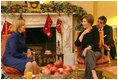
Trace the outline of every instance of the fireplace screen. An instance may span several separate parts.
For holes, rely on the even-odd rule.
[[[26,42],[27,46],[31,47],[32,48],[37,51],[41,51],[39,52],[44,53],[46,49],[47,50],[51,50],[51,52],[56,52],[56,28],[54,27],[49,28],[51,29],[52,37],[53,38],[48,38],[47,36],[43,31],[43,27],[41,28],[26,28]]]

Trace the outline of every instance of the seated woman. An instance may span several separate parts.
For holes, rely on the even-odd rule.
[[[85,77],[87,78],[91,78],[92,76],[95,80],[96,79],[98,78],[95,70],[96,68],[96,60],[98,60],[102,55],[101,51],[99,47],[99,30],[98,32],[97,28],[92,28],[92,23],[93,25],[94,20],[93,16],[90,14],[83,16],[82,20],[82,24],[85,29],[81,32],[80,33],[78,36],[77,40],[75,41],[75,45],[79,47],[81,44],[82,46],[82,51],[80,53],[80,57],[84,58],[85,60],[86,69],[85,70]]]
[[[17,69],[22,72],[24,72],[24,76],[26,73],[27,72],[32,72],[34,74],[38,73],[37,72],[37,64],[34,60],[30,59],[32,58],[31,49],[27,47],[26,48],[25,40],[23,32],[25,32],[26,25],[25,24],[25,20],[23,19],[19,19],[21,18],[14,20],[12,24],[12,33],[8,39],[6,44],[6,48],[4,53],[3,58],[2,60],[4,65],[7,66]],[[23,52],[27,52],[27,55],[22,54]]]

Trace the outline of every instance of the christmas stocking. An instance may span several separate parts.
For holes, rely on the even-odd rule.
[[[48,14],[47,19],[45,25],[43,29],[43,31],[50,39],[52,36],[52,34],[50,28],[53,22],[52,21],[49,15]]]
[[[58,33],[62,34],[61,29],[62,20],[59,18],[57,20],[56,28],[58,32]]]

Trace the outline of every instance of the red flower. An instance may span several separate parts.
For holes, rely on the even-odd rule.
[[[60,10],[56,9],[56,13],[57,12]]]
[[[23,12],[23,9],[21,8],[20,7],[19,11]]]
[[[50,11],[53,12],[54,11],[51,7]]]
[[[72,12],[74,12],[74,9],[69,10]]]
[[[11,12],[16,13],[16,9],[12,9]]]

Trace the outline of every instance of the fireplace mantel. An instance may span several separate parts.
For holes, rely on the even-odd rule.
[[[67,65],[72,65],[73,67],[74,61],[74,56],[72,48],[73,50],[73,15],[69,15],[68,17],[68,15],[64,13],[60,13],[62,22],[62,26],[61,27],[62,31],[62,35],[60,35],[56,30],[56,47],[59,40],[60,44],[60,47],[61,51],[64,55],[64,64]],[[52,26],[50,27],[56,27],[57,20],[59,16],[58,17],[58,13],[24,13],[22,15],[26,22],[26,27],[29,28],[37,28],[44,27],[47,17],[48,14],[49,14],[53,22]],[[6,15],[6,20],[11,23],[12,23],[13,19],[14,19],[18,18],[20,14],[16,13],[15,15],[10,15],[12,14]],[[4,21],[5,19],[5,17],[2,13],[1,17],[1,21]]]
[[[58,13],[22,13],[23,18],[26,20],[26,24],[27,28],[29,28],[36,27],[34,28],[39,27],[44,27],[44,23],[45,25],[47,15],[49,14],[52,19],[53,23],[51,27],[55,27],[56,25],[57,20],[58,16]],[[13,18],[18,18],[20,14],[18,13],[14,13],[14,15],[10,14],[4,15],[2,13],[2,18],[4,21],[6,15],[6,20],[9,20],[7,21],[12,22]],[[62,17],[63,21],[67,22],[68,21],[67,17],[68,18],[71,16],[72,18],[72,15],[69,16],[68,15],[64,13],[60,13],[61,17]]]

